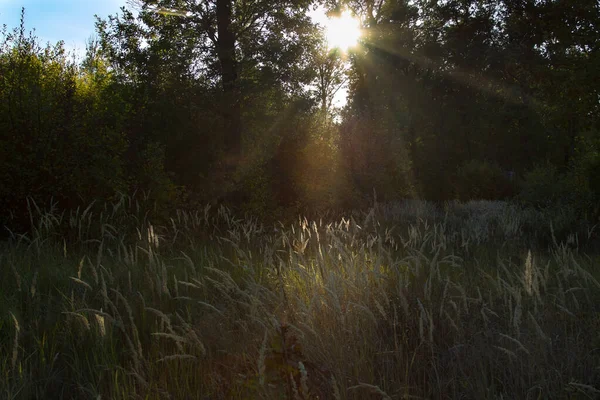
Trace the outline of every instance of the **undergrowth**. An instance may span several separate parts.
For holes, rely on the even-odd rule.
[[[166,222],[156,226],[133,199],[123,196],[118,202],[67,213],[30,204],[31,234],[13,236],[0,247],[0,391],[2,398],[121,399],[497,399],[597,398],[600,393],[600,289],[595,227],[562,224],[575,230],[560,236],[561,217],[498,202],[450,203],[441,208],[421,201],[379,205],[341,217],[267,226],[250,217],[237,217],[226,208],[179,211]]]

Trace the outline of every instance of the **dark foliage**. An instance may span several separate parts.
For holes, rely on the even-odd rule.
[[[265,217],[356,206],[375,195],[381,200],[416,198],[439,200],[513,197],[522,178],[520,199],[535,206],[573,204],[585,218],[598,218],[598,124],[600,11],[596,1],[455,0],[442,2],[391,0],[352,0],[324,3],[334,15],[346,6],[360,17],[365,31],[360,44],[346,56],[323,47],[321,33],[306,14],[310,1],[204,2],[142,1],[136,10],[123,8],[119,14],[97,22],[98,38],[90,42],[85,60],[77,64],[60,45],[41,48],[36,38],[26,34],[24,21],[16,30],[3,32],[0,53],[0,206],[5,211],[0,223],[16,230],[27,229],[27,198],[46,205],[52,199],[68,209],[123,193],[144,193],[162,210],[222,201]],[[347,77],[349,84],[348,104],[337,119],[332,118],[331,98]]]

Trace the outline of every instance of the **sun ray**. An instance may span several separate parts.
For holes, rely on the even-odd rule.
[[[440,63],[427,57],[416,55],[405,49],[382,45],[371,41],[366,38],[362,40],[366,48],[381,50],[391,55],[402,58],[419,66],[425,69],[430,68],[435,70],[445,77],[466,86],[473,85],[476,89],[502,99],[512,104],[518,104],[522,102],[526,99],[530,107],[539,108],[543,107],[543,104],[533,96],[525,94],[520,94],[520,97],[515,96],[511,88],[495,79],[487,77],[483,75],[477,76],[481,80],[481,84],[474,80],[469,71],[462,69],[444,69]]]

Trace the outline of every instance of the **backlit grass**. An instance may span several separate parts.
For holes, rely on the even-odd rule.
[[[594,398],[600,394],[600,289],[595,227],[570,222],[566,217],[495,202],[436,205],[419,201],[376,206],[364,212],[350,212],[342,217],[266,226],[251,218],[234,216],[227,208],[179,211],[170,219],[155,226],[137,201],[125,196],[113,204],[97,205],[68,214],[31,205],[32,234],[16,235],[0,246],[0,389],[2,398],[129,399],[399,399],[403,398],[504,399]]]

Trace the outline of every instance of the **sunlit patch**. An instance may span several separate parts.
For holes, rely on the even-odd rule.
[[[360,23],[358,19],[354,18],[349,11],[344,11],[340,17],[331,18],[325,23],[326,33],[326,38],[329,48],[339,48],[342,50],[346,50],[356,45],[361,35]]]

